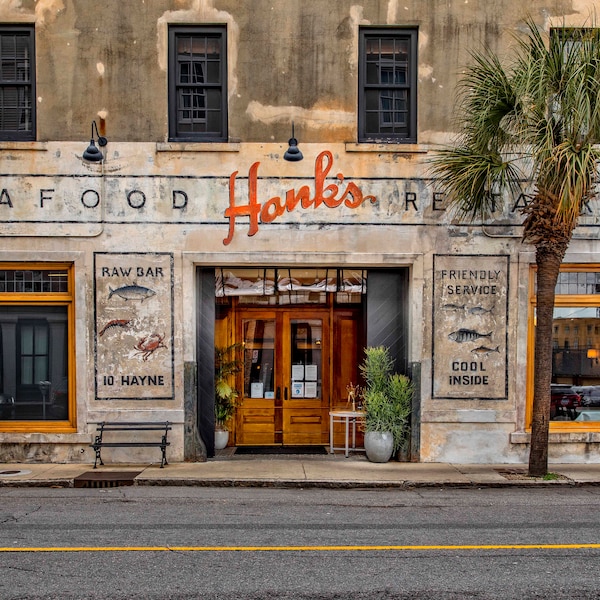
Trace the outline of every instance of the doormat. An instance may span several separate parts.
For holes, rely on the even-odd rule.
[[[134,486],[134,480],[142,471],[96,471],[84,473],[74,478],[74,488],[102,488],[128,486]]]
[[[248,446],[246,447],[237,447],[235,453],[237,455],[326,455],[327,451],[324,446]]]

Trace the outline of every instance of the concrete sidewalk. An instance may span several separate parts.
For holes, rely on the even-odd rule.
[[[600,485],[600,464],[550,464],[549,471],[557,477],[553,479],[530,478],[526,476],[526,465],[475,465],[436,463],[412,463],[390,462],[383,464],[370,463],[363,455],[352,455],[348,458],[337,454],[333,456],[237,457],[218,458],[198,463],[173,463],[161,469],[158,464],[107,464],[94,470],[92,464],[72,464],[8,463],[0,464],[0,486],[74,487],[74,478],[90,473],[101,474],[110,480],[111,474],[130,474],[134,485],[164,485],[209,486],[359,488],[375,487],[390,488],[431,487],[476,487],[586,485]]]

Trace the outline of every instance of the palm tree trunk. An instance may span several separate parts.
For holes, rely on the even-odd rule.
[[[534,374],[534,387],[531,440],[529,462],[529,476],[542,476],[546,474],[548,469],[548,451],[552,366],[554,305],[555,297],[555,289],[563,257],[566,251],[566,244],[539,244],[536,249],[537,279]]]

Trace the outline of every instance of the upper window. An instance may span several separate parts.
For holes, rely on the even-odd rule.
[[[35,140],[34,65],[34,26],[0,26],[0,140]]]
[[[169,139],[173,141],[227,141],[227,98],[226,31],[225,27],[170,27],[169,32]]]
[[[359,101],[359,142],[379,142],[416,143],[416,93],[417,71],[417,29],[378,29],[362,28],[360,32]]]

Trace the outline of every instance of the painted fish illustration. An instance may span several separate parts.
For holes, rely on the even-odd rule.
[[[486,337],[491,338],[492,332],[485,334],[480,333],[474,330],[466,329],[462,328],[449,334],[448,338],[454,341],[459,343],[477,340],[477,339]]]
[[[131,322],[131,320],[125,319],[114,319],[105,324],[106,325],[99,331],[98,335],[101,336],[109,329],[117,327],[126,328]]]
[[[488,309],[487,309],[481,306],[476,306],[474,307],[469,309],[468,313],[475,315],[481,315],[485,314],[492,313],[493,309],[494,308]]]
[[[479,346],[479,347],[472,350],[470,351],[473,353],[479,356],[486,356],[490,354],[491,353],[500,353],[499,346],[496,346],[496,348],[491,348],[484,346]]]
[[[108,298],[110,299],[114,294],[125,300],[139,300],[142,302],[146,299],[157,294],[154,290],[134,284],[125,286],[115,289],[109,288],[110,292]]]
[[[465,309],[465,305],[449,304],[444,304],[441,308],[445,310],[460,311]]]

